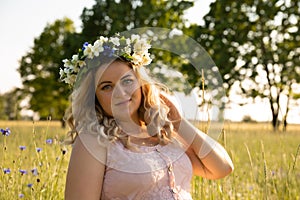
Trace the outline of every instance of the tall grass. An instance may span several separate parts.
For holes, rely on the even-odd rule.
[[[287,132],[273,132],[269,124],[261,123],[252,124],[227,122],[224,126],[224,133],[220,137],[220,141],[225,147],[229,153],[233,161],[235,168],[232,174],[225,178],[220,180],[206,180],[200,177],[195,177],[192,184],[193,188],[193,195],[194,199],[273,199],[277,200],[291,199],[295,200],[300,199],[300,168],[299,164],[300,154],[300,125],[290,125]]]
[[[231,156],[235,167],[234,172],[226,178],[218,180],[208,180],[194,176],[192,184],[192,194],[194,199],[267,199],[299,199],[300,171],[299,163],[300,155],[300,126],[290,126],[286,133],[279,132],[274,133],[269,125],[261,123],[253,124],[232,123],[227,122],[225,126],[220,138],[220,143],[223,144]],[[62,146],[60,142],[65,135],[66,129],[61,128],[59,122],[47,121],[49,122],[11,122],[1,121],[0,126],[3,129],[10,128],[11,134],[8,136],[0,135],[0,142],[1,151],[0,158],[0,199],[7,200],[20,199],[33,199],[58,200],[63,199],[66,173],[71,147]]]
[[[2,151],[0,157],[1,162],[0,167],[1,172],[0,179],[0,200],[11,200],[20,198],[27,199],[63,199],[64,185],[68,160],[69,158],[69,148],[60,145],[65,130],[61,129],[59,123],[50,121],[48,122],[39,122],[35,123],[25,122],[0,122],[0,128],[5,129],[10,128],[11,134],[7,136],[1,135],[0,146],[2,147]]]

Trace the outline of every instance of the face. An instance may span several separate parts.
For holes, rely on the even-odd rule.
[[[97,72],[96,77],[100,77],[96,83],[96,96],[101,106],[106,114],[115,118],[118,120],[126,120],[130,119],[135,122],[139,122],[138,114],[138,110],[141,103],[142,95],[140,85],[132,69],[128,65],[124,63],[119,61],[115,61],[106,67],[100,67]]]

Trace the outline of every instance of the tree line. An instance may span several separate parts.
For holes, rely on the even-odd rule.
[[[37,113],[41,119],[46,119],[50,116],[56,120],[61,120],[68,105],[68,99],[72,89],[59,81],[59,69],[62,65],[62,59],[71,57],[84,42],[92,42],[100,35],[110,36],[115,33],[142,27],[159,27],[179,30],[199,43],[208,53],[218,68],[223,81],[222,86],[225,90],[226,104],[233,102],[243,105],[251,100],[256,101],[268,100],[272,117],[271,123],[275,130],[279,127],[279,115],[283,116],[281,120],[286,128],[289,111],[296,105],[300,95],[299,89],[300,81],[300,32],[299,28],[300,18],[300,2],[296,0],[244,0],[240,1],[226,0],[217,0],[210,5],[210,11],[204,17],[204,24],[200,25],[191,23],[184,18],[185,11],[193,6],[193,2],[172,0],[168,1],[160,0],[121,0],[117,1],[95,0],[95,4],[90,8],[84,8],[81,15],[82,27],[80,32],[76,31],[72,20],[67,18],[57,19],[53,24],[47,24],[43,31],[34,41],[33,47],[21,58],[18,70],[21,76],[23,86],[0,96],[0,119],[21,119],[20,111],[25,106]],[[184,74],[189,84],[193,87],[203,88],[200,74],[196,74],[191,64],[182,62],[173,55],[167,52],[156,53],[156,57]],[[237,86],[234,91],[243,100],[237,102],[231,97],[233,86]],[[26,99],[27,104],[19,104]]]

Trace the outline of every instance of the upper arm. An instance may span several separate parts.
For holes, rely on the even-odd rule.
[[[87,150],[85,140],[86,138],[83,139],[78,136],[73,147],[68,170],[66,182],[65,195],[65,199],[78,200],[80,199],[99,200],[101,196],[102,185],[105,169],[105,164],[106,152],[105,148],[99,145],[94,150],[102,155],[102,162],[93,155],[91,153],[91,149]],[[94,138],[87,138],[88,142],[89,141]],[[95,141],[93,143],[91,148],[95,145]]]
[[[209,179],[217,179],[222,178],[226,176],[231,173],[233,169],[233,165],[230,158],[227,155],[227,153],[218,152],[218,150],[212,151],[205,157],[201,159],[195,154],[194,150],[190,147],[189,148],[186,152],[192,163],[194,176],[195,175],[200,176]]]

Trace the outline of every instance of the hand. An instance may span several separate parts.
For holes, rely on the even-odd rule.
[[[168,118],[172,123],[174,127],[175,130],[178,131],[182,117],[178,109],[172,101],[170,97],[166,94],[162,94],[161,92],[160,96],[162,100],[165,104],[165,105],[169,107]]]

